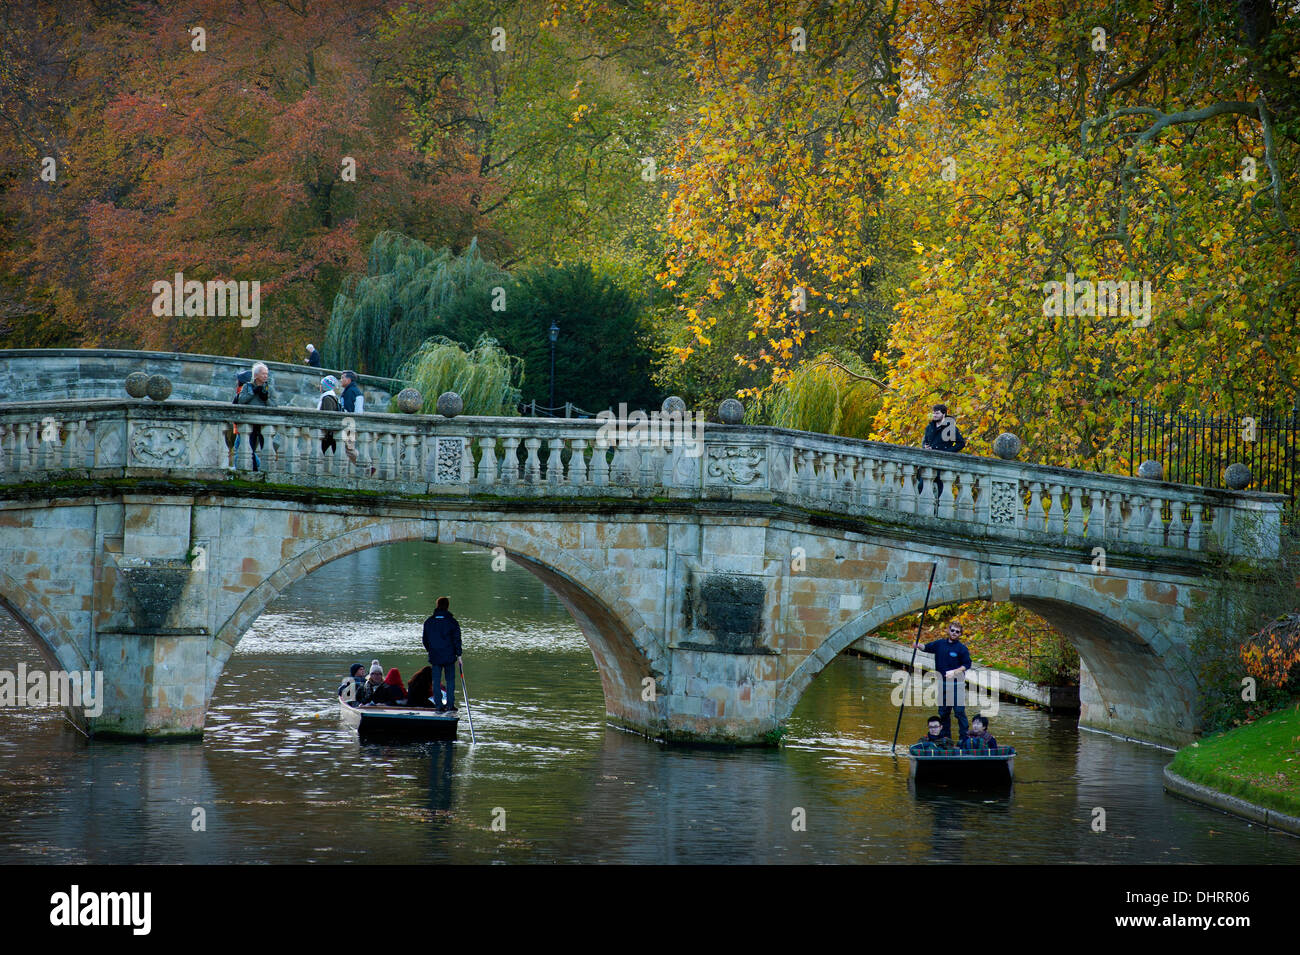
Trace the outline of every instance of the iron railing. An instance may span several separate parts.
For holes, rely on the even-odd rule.
[[[1136,400],[1131,402],[1129,453],[1132,475],[1144,460],[1157,460],[1164,466],[1164,480],[1210,488],[1224,488],[1223,471],[1231,464],[1240,463],[1249,468],[1253,479],[1248,489],[1286,494],[1294,506],[1297,488],[1297,466],[1300,461],[1300,407],[1283,414],[1269,412],[1248,415],[1196,412],[1167,412]]]

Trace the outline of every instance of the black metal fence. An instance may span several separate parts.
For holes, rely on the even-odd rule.
[[[1129,456],[1133,475],[1144,460],[1158,460],[1164,466],[1164,480],[1206,487],[1223,488],[1223,471],[1231,464],[1241,463],[1250,469],[1252,480],[1248,489],[1286,494],[1295,504],[1297,485],[1297,466],[1300,462],[1300,407],[1284,414],[1266,413],[1247,415],[1165,412],[1138,401],[1131,401]]]

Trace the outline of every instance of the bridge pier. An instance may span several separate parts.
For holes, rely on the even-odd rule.
[[[86,719],[88,733],[98,736],[144,739],[184,739],[202,736],[207,709],[207,666],[210,638],[205,630],[183,632],[118,632],[101,634],[99,666],[104,674],[104,699],[101,715]]]

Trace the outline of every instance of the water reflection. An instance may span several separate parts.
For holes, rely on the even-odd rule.
[[[1166,796],[1159,781],[1168,753],[1075,730],[1071,720],[1004,703],[993,720],[994,735],[1018,748],[1014,792],[994,796],[910,787],[906,760],[890,755],[896,712],[890,705],[889,669],[868,660],[839,658],[816,680],[790,721],[786,745],[780,750],[688,750],[666,747],[606,726],[599,678],[584,639],[557,599],[519,567],[493,573],[488,553],[424,543],[378,548],[329,564],[284,593],[256,623],[226,667],[202,743],[146,746],[85,741],[52,711],[0,709],[0,861],[133,862],[724,862],[1300,862],[1300,842]],[[462,623],[478,745],[470,746],[465,719],[457,743],[365,744],[340,720],[334,693],[349,664],[378,658],[409,676],[423,661],[419,626],[444,592]],[[0,635],[0,668],[40,662],[22,631],[9,625]],[[907,711],[899,751],[924,733],[925,712]],[[1096,807],[1106,808],[1107,830],[1096,833],[1090,824]],[[206,810],[206,830],[193,829],[195,807]]]

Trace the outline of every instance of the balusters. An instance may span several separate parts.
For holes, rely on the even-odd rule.
[[[1130,496],[1130,509],[1129,518],[1125,528],[1124,540],[1139,543],[1144,542],[1145,534],[1146,514],[1145,510],[1144,499],[1142,495],[1135,494]]]
[[[1087,517],[1086,536],[1091,540],[1103,539],[1106,531],[1106,519],[1102,491],[1092,487],[1088,492],[1090,504],[1089,512]]]
[[[1162,515],[1162,501],[1158,498],[1152,497],[1149,504],[1147,520],[1144,530],[1144,541],[1149,544],[1162,545],[1164,541],[1164,525]]]
[[[892,509],[896,508],[896,497],[898,486],[898,476],[897,465],[892,461],[885,461],[883,467],[883,474],[879,489],[879,505],[883,508]]]
[[[953,489],[955,478],[954,472],[950,469],[945,468],[940,473],[940,478],[943,483],[943,487],[939,494],[938,509],[938,517],[942,520],[952,520],[954,516],[954,506]]]
[[[496,437],[484,437],[479,439],[480,457],[478,472],[478,483],[483,486],[491,486],[496,484],[498,479],[498,470],[496,454]]]
[[[1192,551],[1201,551],[1203,540],[1202,516],[1203,512],[1203,505],[1199,503],[1192,503],[1191,508],[1191,521],[1187,533],[1187,548]]]
[[[1047,521],[1047,532],[1056,535],[1064,535],[1064,515],[1062,505],[1062,497],[1064,490],[1061,484],[1051,484],[1049,488],[1049,499]]]
[[[527,438],[523,441],[527,452],[524,469],[524,479],[527,484],[534,485],[540,482],[540,461],[538,455],[538,450],[541,444],[541,440],[537,438]]]
[[[546,463],[546,483],[553,487],[559,486],[563,480],[562,452],[564,441],[558,438],[550,438],[548,442],[549,451]]]
[[[404,436],[404,451],[403,456],[405,463],[403,471],[403,479],[410,481],[420,481],[422,471],[419,450],[421,443],[418,436],[414,433]],[[463,456],[463,467],[473,467],[472,448],[465,444],[462,452]],[[462,474],[462,480],[467,484],[472,483],[472,475]]]
[[[849,509],[855,504],[856,475],[859,459],[856,455],[847,454],[842,456],[842,467],[838,475],[836,495],[834,499]]]
[[[1045,516],[1042,504],[1042,482],[1032,481],[1030,485],[1030,502],[1026,522],[1027,529],[1036,532],[1043,532]]]
[[[811,450],[805,450],[801,452],[797,452],[801,460],[798,486],[800,495],[806,498],[812,498],[815,492],[816,470],[814,461],[815,453]]]
[[[962,473],[958,475],[959,485],[955,516],[958,521],[971,522],[974,517],[974,502],[972,492],[973,475]]]
[[[568,484],[576,486],[582,486],[586,484],[588,479],[585,451],[587,443],[585,439],[579,438],[571,440],[571,454],[568,471]]]
[[[862,474],[859,489],[859,502],[865,507],[871,508],[877,506],[878,486],[876,477],[877,469],[877,464],[875,460],[865,457],[862,462]]]
[[[1186,505],[1183,501],[1173,499],[1170,503],[1171,509],[1171,519],[1167,528],[1168,540],[1168,546],[1182,548],[1184,539],[1185,527],[1183,520],[1183,516]]]
[[[820,456],[821,462],[821,470],[818,483],[817,495],[820,500],[827,501],[834,501],[837,482],[837,455],[832,452],[822,452]]]
[[[974,478],[977,495],[974,502],[972,520],[979,525],[987,525],[989,521],[989,500],[991,480],[983,476],[978,476]]]
[[[929,507],[923,507],[918,500],[915,479],[915,467],[910,463],[905,463],[902,468],[902,480],[899,497],[898,509],[905,513],[929,513]]]
[[[604,437],[597,437],[594,442],[592,454],[589,464],[589,472],[590,482],[593,486],[602,487],[608,486],[610,481],[608,457],[608,443]]]
[[[1117,491],[1111,491],[1106,494],[1108,503],[1106,514],[1105,529],[1105,539],[1116,541],[1122,540],[1124,536],[1123,499],[1123,494]]]
[[[516,436],[508,436],[503,438],[503,457],[500,469],[500,480],[502,484],[511,485],[518,483],[519,479],[519,464],[517,450],[520,439]]]

